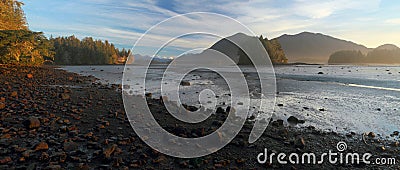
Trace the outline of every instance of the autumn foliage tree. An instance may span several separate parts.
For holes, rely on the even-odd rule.
[[[15,63],[22,64],[42,64],[46,59],[51,60],[53,59],[54,52],[52,51],[52,47],[49,41],[43,35],[41,32],[34,32],[26,30],[6,30],[4,31],[0,31],[0,63],[7,64],[17,64]]]
[[[26,30],[28,29],[24,13],[22,9],[22,7],[23,3],[15,0],[0,0],[0,30]]]
[[[43,34],[42,32],[33,32],[29,30],[26,21],[24,13],[21,7],[22,7],[23,3],[15,0],[0,0],[0,63],[3,64],[41,64],[47,59],[51,60],[54,54],[52,51],[52,47],[50,43]]]

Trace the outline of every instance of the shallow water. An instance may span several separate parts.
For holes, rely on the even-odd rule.
[[[311,125],[323,130],[331,130],[339,132],[347,132],[352,131],[358,133],[362,133],[372,131],[383,136],[389,135],[394,131],[400,131],[400,67],[386,66],[331,66],[299,65],[295,66],[277,66],[275,69],[277,80],[277,93],[276,103],[284,105],[280,107],[276,106],[274,113],[274,119],[285,119],[292,115],[307,121],[301,126],[306,126]],[[228,103],[230,98],[230,93],[224,80],[219,78],[218,74],[207,71],[197,71],[189,74],[185,79],[191,82],[192,86],[186,86],[179,89],[181,101],[188,104],[195,105],[199,105],[198,98],[199,92],[204,89],[209,89],[213,90],[215,94],[219,96],[217,106],[223,106],[224,102]],[[63,69],[85,75],[92,75],[100,79],[101,83],[117,84],[121,83],[124,66],[65,66]],[[148,77],[145,88],[147,92],[152,92],[154,97],[159,96],[163,66],[155,66],[148,70]],[[257,96],[260,90],[258,84],[258,78],[253,69],[244,67],[243,69],[247,75],[246,80],[253,80],[249,84],[251,96]],[[129,76],[133,82],[140,77],[133,74]],[[135,66],[135,69],[147,69],[143,66]],[[258,110],[252,108],[250,113],[256,113]],[[256,97],[252,97],[252,102],[256,102]],[[317,74],[320,72],[324,74]],[[323,109],[326,111],[319,111]]]

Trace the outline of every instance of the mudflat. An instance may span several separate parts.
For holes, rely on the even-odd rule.
[[[381,138],[372,133],[366,134],[359,134],[355,133],[341,134],[331,131],[324,131],[318,130],[311,126],[301,128],[284,126],[283,120],[273,120],[269,125],[260,139],[251,144],[247,142],[249,133],[253,125],[251,120],[247,121],[239,134],[224,148],[210,155],[198,158],[188,159],[175,158],[155,151],[143,142],[135,133],[131,127],[125,113],[122,100],[121,89],[120,85],[109,85],[97,83],[95,77],[87,77],[50,67],[16,66],[0,65],[0,169],[136,169],[187,169],[191,168],[214,169],[282,168],[287,169],[306,169],[337,168],[343,169],[366,168],[395,169],[400,168],[400,147],[398,142]],[[170,132],[183,137],[196,137],[206,135],[221,126],[227,115],[226,111],[222,110],[210,117],[200,125],[194,125],[186,124],[175,119],[167,111],[159,99],[148,98],[149,107],[157,121]],[[301,155],[305,153],[314,153],[318,159],[316,163],[294,164],[290,163],[284,164],[278,163],[276,156],[272,162],[259,163],[257,158],[260,153],[264,153],[267,148],[268,159],[273,154],[285,153],[287,155],[294,153]],[[326,158],[322,164],[318,164],[321,155],[330,151],[338,153],[359,153],[361,157],[364,153],[371,153],[370,164],[362,163],[349,164],[337,162],[333,164]],[[389,165],[379,165],[375,162],[376,158],[395,158],[395,164]],[[338,142],[345,142],[347,146],[346,150],[339,152],[337,146]],[[393,132],[392,136],[399,136],[398,132]],[[288,155],[283,160],[289,161]],[[292,117],[290,121],[297,121]]]

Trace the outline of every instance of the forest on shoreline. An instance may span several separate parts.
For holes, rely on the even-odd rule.
[[[365,54],[364,55],[361,51],[351,50],[346,50],[338,51],[332,54],[329,59],[328,64],[400,64],[400,48],[394,46],[390,48],[385,48],[379,47]]]
[[[22,8],[23,3],[15,0],[1,0],[0,5],[0,64],[11,64],[34,65],[50,64],[65,65],[74,65],[87,64],[91,65],[100,64],[123,64],[130,51],[131,50],[120,49],[116,48],[114,44],[107,42],[109,41],[96,40],[90,37],[87,37],[81,40],[74,36],[65,37],[47,38],[43,32],[36,32],[29,30],[28,24],[26,20],[24,12]]]

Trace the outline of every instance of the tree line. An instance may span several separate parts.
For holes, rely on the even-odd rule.
[[[365,54],[361,53],[360,51],[350,50],[339,51],[332,54],[329,59],[328,63],[331,64],[399,64],[400,62],[400,49],[375,49]]]
[[[107,41],[95,40],[90,37],[85,38],[81,40],[74,36],[51,38],[50,39],[46,38],[42,32],[36,32],[29,30],[26,20],[24,12],[22,8],[23,3],[17,0],[0,0],[0,64],[31,64],[35,65],[46,64],[71,65],[81,65],[86,64],[90,65],[97,64],[114,64],[123,63],[129,54],[131,50],[119,49]],[[287,63],[287,59],[281,46],[277,39],[269,40],[260,36],[259,39],[268,53],[273,63]]]
[[[64,37],[50,38],[50,41],[54,48],[55,55],[54,58],[55,64],[62,65],[79,65],[86,64],[90,65],[103,64],[118,64],[122,62],[121,59],[125,59],[129,55],[130,51],[124,49],[120,50],[114,46],[115,45],[107,41],[95,40],[93,38],[89,37],[80,40],[74,36],[70,36],[68,37]]]
[[[130,51],[124,49],[120,50],[107,41],[95,40],[89,37],[80,40],[74,36],[51,38],[50,39],[46,38],[42,32],[36,32],[29,30],[22,7],[23,3],[16,0],[0,0],[0,64],[17,64],[38,65],[46,63],[69,65],[86,64],[117,64],[123,62],[125,58],[129,55]]]

